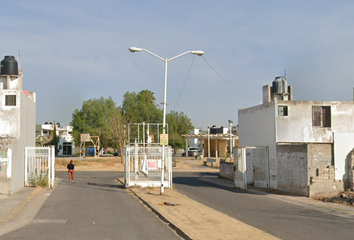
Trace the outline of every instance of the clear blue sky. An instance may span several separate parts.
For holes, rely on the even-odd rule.
[[[120,0],[94,1],[85,0],[56,1],[22,0],[12,1],[0,0],[0,58],[6,55],[17,55],[20,50],[22,68],[24,72],[24,90],[37,92],[37,124],[55,120],[63,124],[69,124],[74,110],[81,108],[83,102],[90,99],[111,96],[117,105],[121,105],[124,93],[147,89],[154,92],[158,103],[163,102],[164,62],[144,52],[131,54],[127,49],[132,46],[145,48],[164,58],[170,58],[189,50],[203,50],[206,54],[202,57],[187,54],[168,63],[167,111],[175,110],[186,114],[196,127],[207,128],[207,124],[226,127],[230,118],[237,124],[238,108],[246,108],[259,104],[262,98],[262,86],[269,84],[286,70],[288,84],[293,86],[294,100],[322,100],[349,101],[353,100],[354,70],[354,1],[313,0],[258,0],[248,1],[227,0],[133,1]]]

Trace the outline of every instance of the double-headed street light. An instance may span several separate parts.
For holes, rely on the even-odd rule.
[[[169,59],[167,58],[163,58],[149,51],[150,50],[134,47],[130,47],[129,49],[132,53],[136,52],[140,52],[144,51],[156,57],[165,62],[165,70],[164,91],[163,112],[163,135],[167,134],[166,133],[165,129],[166,129],[166,101],[167,81],[167,63],[172,60],[189,53],[196,55],[201,56],[205,53],[204,52],[200,50],[194,51],[187,51],[183,53]],[[162,164],[161,185],[161,190],[160,194],[164,194],[164,185],[163,187],[164,179],[164,171],[165,151],[165,140],[163,140],[162,159]]]

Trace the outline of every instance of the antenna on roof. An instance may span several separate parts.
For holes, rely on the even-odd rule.
[[[284,77],[286,80],[286,69],[284,72]]]

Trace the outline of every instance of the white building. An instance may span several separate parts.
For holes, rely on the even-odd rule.
[[[36,93],[32,93],[22,90],[23,82],[23,75],[22,70],[18,71],[18,64],[14,57],[10,56],[6,56],[1,62],[0,83],[0,194],[12,195],[14,193],[24,187],[25,159],[25,147],[30,146],[35,146],[35,133],[36,111]]]
[[[263,87],[263,104],[245,109],[239,109],[238,115],[239,121],[239,146],[260,146],[268,148],[267,157],[259,158],[253,157],[253,163],[247,163],[247,175],[253,176],[248,178],[248,183],[256,186],[282,190],[301,194],[306,196],[329,195],[342,191],[351,185],[353,172],[352,163],[352,151],[354,147],[354,101],[345,102],[335,101],[292,101],[292,88],[288,87],[285,78],[276,78],[273,82],[273,86],[267,85]]]
[[[44,123],[46,124],[36,126],[36,139],[37,145],[44,145],[53,139],[54,133],[54,126],[56,129],[56,134],[59,139],[58,146],[58,151],[57,155],[60,156],[67,156],[74,155],[74,139],[72,134],[73,130],[73,126],[67,126],[61,127],[59,123],[55,124],[51,123]]]

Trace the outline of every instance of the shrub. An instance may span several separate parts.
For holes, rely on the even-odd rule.
[[[47,187],[49,183],[48,176],[48,171],[42,171],[38,172],[37,170],[37,168],[33,174],[32,172],[31,184],[32,186],[37,187]]]

